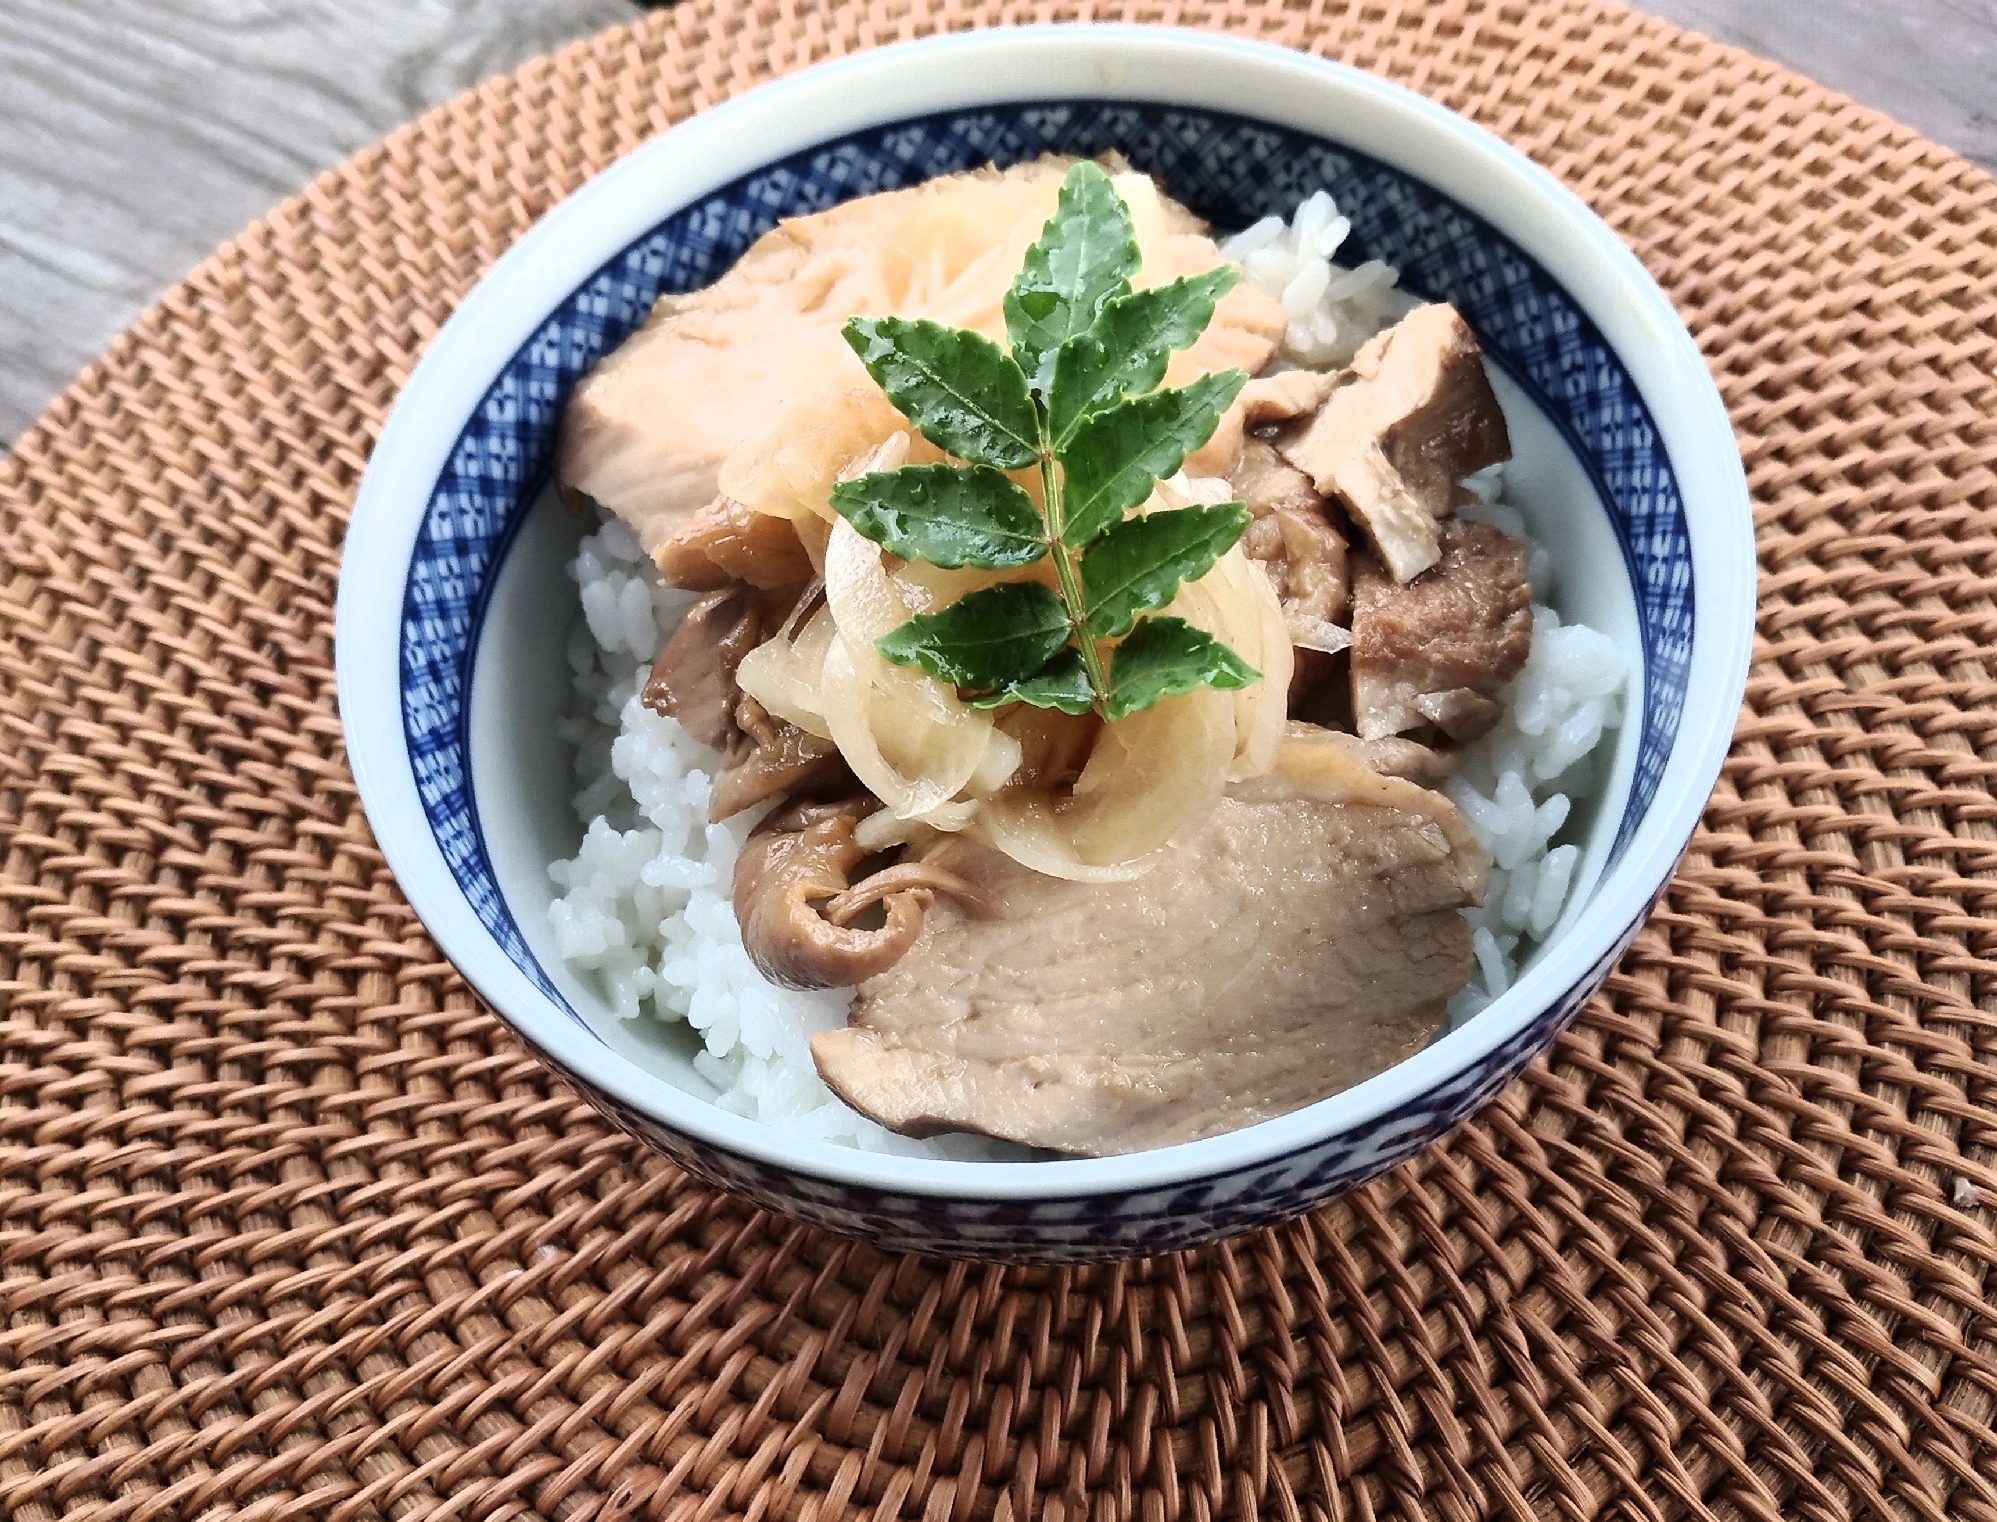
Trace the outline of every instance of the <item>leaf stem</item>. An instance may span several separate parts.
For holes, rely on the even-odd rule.
[[[1074,638],[1088,676],[1098,714],[1108,720],[1107,704],[1110,695],[1108,679],[1095,642],[1088,632],[1086,603],[1078,566],[1064,539],[1065,519],[1060,487],[1055,476],[1055,457],[1052,443],[1046,436],[1044,416],[1038,454],[1050,548]]]

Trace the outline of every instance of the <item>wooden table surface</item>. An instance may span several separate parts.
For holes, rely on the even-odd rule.
[[[82,365],[210,249],[323,169],[457,91],[552,47],[635,14],[626,0],[0,0],[0,440],[13,440]],[[1997,170],[1997,0],[1644,0],[1641,8],[1762,55],[1832,86]]]

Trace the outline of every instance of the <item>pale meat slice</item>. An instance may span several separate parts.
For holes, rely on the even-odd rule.
[[[857,1109],[910,1136],[965,1129],[1070,1154],[1107,1155],[1195,1140],[1288,1112],[1340,1091],[1410,1056],[1433,1036],[1471,969],[1470,932],[1459,910],[1480,901],[1488,874],[1482,854],[1453,805],[1441,794],[1369,771],[1341,745],[1290,741],[1275,774],[1235,788],[1197,834],[1166,849],[1157,865],[1133,882],[1095,886],[1045,878],[974,842],[954,839],[927,861],[963,882],[979,910],[936,902],[910,952],[859,989],[847,1028],[813,1036],[813,1056],[826,1083]]]
[[[648,553],[657,553],[684,520],[715,500],[730,456],[753,459],[773,441],[782,418],[848,392],[874,393],[874,385],[840,334],[854,315],[925,317],[1002,337],[1001,300],[1050,213],[1069,161],[1050,157],[1007,169],[944,177],[915,188],[857,198],[820,213],[786,220],[761,238],[713,284],[696,292],[662,296],[642,328],[583,377],[565,410],[557,453],[557,478],[566,495],[589,497],[630,524]],[[1169,377],[1175,385],[1204,370],[1265,365],[1283,331],[1281,309],[1267,295],[1238,287],[1221,304],[1212,325],[1191,350],[1175,357]],[[1163,281],[1220,263],[1218,249],[1187,210],[1159,194],[1145,176],[1123,173],[1115,181],[1131,207],[1147,262],[1143,280]]]
[[[1253,376],[1271,361],[1279,345],[1287,322],[1279,302],[1245,281],[1240,281],[1217,303],[1211,322],[1191,346],[1170,356],[1162,385],[1180,387],[1204,374],[1235,368]],[[1155,269],[1148,263],[1136,283],[1157,284],[1207,271],[1222,261],[1215,243],[1203,234],[1182,232],[1169,238],[1167,253]],[[1165,199],[1165,205],[1187,216],[1176,204]]]
[[[1250,379],[1221,418],[1207,442],[1187,455],[1183,468],[1188,476],[1229,477],[1237,469],[1249,430],[1288,421],[1317,412],[1333,389],[1336,378],[1329,373],[1309,370],[1292,370]],[[1281,335],[1280,309],[1270,352]],[[1248,288],[1238,285],[1233,296]]]
[[[1458,505],[1463,478],[1511,456],[1509,434],[1474,335],[1452,306],[1433,304],[1419,307],[1360,349],[1349,372],[1308,423],[1295,424],[1277,440],[1287,460],[1311,477],[1319,492],[1335,496],[1368,535],[1380,560],[1403,583],[1435,563],[1439,553],[1437,523]]]
[[[774,408],[821,390],[860,385],[865,375],[838,334],[838,324],[873,296],[872,271],[854,267],[838,250],[846,239],[878,237],[904,205],[905,193],[847,203],[817,216],[782,223],[755,243],[719,281],[697,292],[662,295],[641,329],[593,368],[577,386],[563,414],[556,465],[559,482],[618,515],[634,529],[647,552],[656,552],[679,524],[717,498],[721,468],[732,451],[766,425]]]
[[[1488,732],[1501,713],[1495,694],[1519,672],[1531,650],[1532,624],[1525,544],[1492,526],[1454,518],[1441,526],[1438,563],[1406,584],[1398,584],[1368,555],[1358,556],[1354,567],[1351,668],[1355,728],[1363,739],[1376,740],[1432,724],[1450,739],[1467,744]]]

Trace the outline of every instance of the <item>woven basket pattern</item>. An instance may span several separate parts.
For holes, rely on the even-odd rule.
[[[910,0],[843,6],[688,0],[454,100],[316,183],[207,261],[78,380],[0,469],[0,1513],[12,1519],[889,1519],[1108,1522],[1530,1518],[1997,1519],[1997,1233],[1997,666],[1997,183],[1939,148],[1769,65],[1587,0],[1334,0],[1080,8]],[[479,273],[542,212],[615,157],[697,109],[816,59],[946,27],[1081,16],[1204,25],[1314,50],[1403,82],[1497,130],[1573,186],[1640,252],[1700,339],[1737,424],[1756,500],[1763,574],[1758,654],[1734,756],[1668,899],[1583,1022],[1482,1116],[1415,1162],[1312,1219],[1215,1249],[1112,1268],[1036,1271],[887,1258],[716,1196],[610,1130],[477,1006],[398,898],[359,812],[334,709],[330,634],[342,526],[369,447],[413,359]]]

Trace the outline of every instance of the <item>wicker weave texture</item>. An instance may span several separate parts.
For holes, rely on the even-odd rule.
[[[492,82],[366,152],[218,252],[84,374],[0,470],[0,1514],[17,1519],[909,1518],[1169,1522],[1239,1519],[1997,1518],[1997,1234],[1997,802],[1997,184],[1943,150],[1773,67],[1586,0],[1185,4],[1090,12],[921,0],[832,7],[693,0]],[[1409,85],[1499,131],[1577,189],[1642,254],[1701,341],[1737,423],[1757,503],[1763,575],[1758,654],[1734,757],[1669,898],[1579,1028],[1452,1140],[1316,1218],[1212,1250],[1101,1270],[1030,1271],[896,1259],[792,1227],[697,1186],[606,1126],[481,1010],[420,931],[370,840],[341,750],[329,645],[341,530],[366,453],[412,360],[474,279],[536,216],[613,158],[692,111],[818,58],[945,27],[1080,15],[1211,26],[1320,51]]]

